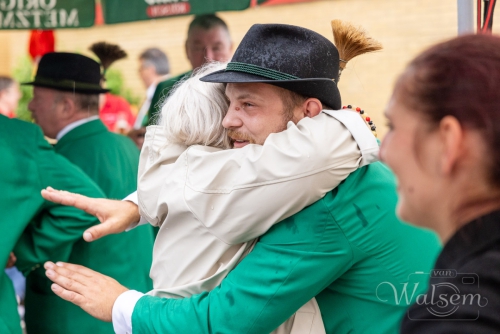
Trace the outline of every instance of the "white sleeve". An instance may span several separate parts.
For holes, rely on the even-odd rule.
[[[135,306],[138,301],[144,294],[134,290],[128,290],[120,295],[116,300],[113,305],[112,312],[112,321],[114,330],[116,334],[132,334],[132,316]]]
[[[148,222],[144,217],[140,216],[140,218],[139,222],[135,222],[131,223],[127,229],[124,231],[128,231],[127,232],[135,228],[135,227],[143,225],[148,224]],[[134,192],[123,199],[123,201],[129,201],[137,205],[138,205],[138,200],[137,191]]]
[[[296,125],[289,121],[287,131],[271,134],[263,145],[248,145],[240,149],[211,152],[191,147],[178,159],[183,159],[186,167],[186,181],[184,191],[184,198],[191,211],[213,234],[226,243],[236,244],[250,240],[263,234],[274,224],[294,214],[323,197],[360,166],[376,160],[376,154],[366,157],[362,155],[366,145],[378,151],[378,142],[357,112],[348,111],[352,116],[347,117],[355,124],[358,140],[356,140],[343,122],[336,117],[323,113],[313,118],[305,118]],[[360,149],[357,142],[362,139],[364,143]]]

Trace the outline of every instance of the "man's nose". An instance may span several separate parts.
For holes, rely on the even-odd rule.
[[[216,60],[214,58],[214,53],[212,49],[208,47],[206,48],[205,49],[205,59],[209,62]]]
[[[222,122],[223,127],[227,129],[232,129],[241,127],[243,124],[242,120],[239,118],[235,112],[234,107],[230,106],[228,111]]]

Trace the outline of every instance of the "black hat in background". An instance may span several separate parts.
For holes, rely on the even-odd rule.
[[[244,37],[234,54],[226,69],[212,73],[202,78],[201,81],[224,83],[266,83],[281,87],[308,97],[318,98],[324,104],[334,109],[341,109],[341,97],[337,85],[339,74],[339,54],[337,49],[331,41],[316,32],[297,26],[278,24],[256,24],[251,27]]]
[[[100,64],[90,58],[79,54],[59,52],[46,53],[41,59],[36,73],[34,81],[22,84],[50,88],[62,91],[70,91],[83,94],[96,94],[105,93],[109,91],[108,89],[103,89],[100,84],[102,78],[101,73]]]

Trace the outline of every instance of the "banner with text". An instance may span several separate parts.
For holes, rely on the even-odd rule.
[[[94,24],[95,10],[95,0],[0,0],[0,29],[49,29],[90,27]]]
[[[106,24],[110,24],[169,17],[183,15],[193,14],[197,15],[213,13],[221,11],[232,11],[243,10],[249,8],[251,0],[233,0],[229,1],[225,0],[127,0],[125,5],[124,0],[106,0],[102,2],[104,14],[104,19]]]

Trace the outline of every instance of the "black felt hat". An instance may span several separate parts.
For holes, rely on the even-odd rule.
[[[243,39],[234,54],[226,69],[212,73],[202,78],[201,81],[224,83],[249,83],[253,82],[266,83],[281,87],[308,97],[316,97],[323,103],[334,109],[341,109],[341,97],[337,85],[339,73],[339,54],[337,49],[331,41],[315,32],[301,27],[279,24],[257,24],[252,26]]]
[[[50,88],[63,91],[72,91],[84,94],[98,94],[108,92],[108,89],[103,89],[100,84],[102,77],[99,63],[90,58],[82,55],[71,53],[54,52],[45,54],[40,61],[34,81],[22,84]]]

